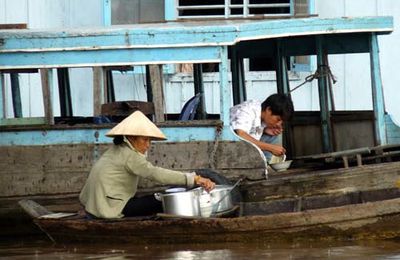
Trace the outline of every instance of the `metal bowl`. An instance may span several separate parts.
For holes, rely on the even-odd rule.
[[[232,200],[231,191],[233,187],[230,185],[216,185],[214,189],[210,191],[212,208],[213,213],[217,213],[225,211],[230,209],[234,206]]]
[[[276,171],[279,172],[287,170],[290,166],[292,162],[292,160],[287,160],[287,161],[276,163],[270,164],[270,167]]]

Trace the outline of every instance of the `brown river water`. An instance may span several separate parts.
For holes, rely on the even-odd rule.
[[[229,243],[211,244],[185,244],[163,245],[151,244],[147,245],[123,244],[107,244],[107,241],[101,244],[55,244],[43,238],[34,238],[14,239],[8,238],[0,240],[0,259],[108,259],[112,260],[129,259],[176,259],[180,260],[199,259],[290,259],[400,259],[400,241],[375,241],[341,242],[325,242],[278,244]]]

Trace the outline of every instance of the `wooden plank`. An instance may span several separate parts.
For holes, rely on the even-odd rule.
[[[93,164],[112,144],[66,144],[64,145],[3,146],[0,150],[0,193],[0,197],[42,194],[57,194],[79,192],[82,187]],[[165,168],[188,172],[209,167],[209,154],[213,147],[213,142],[196,142],[176,143],[154,142],[148,154],[149,161],[157,166]],[[243,175],[251,177],[257,172],[261,177],[265,166],[256,150],[250,145],[244,142],[220,142],[218,152],[217,171],[230,178],[234,178]],[[155,187],[155,182],[143,183],[139,187]],[[14,167],[16,158],[18,158],[18,167]],[[241,160],[233,160],[233,158],[241,158]]]
[[[0,24],[0,30],[4,30],[19,29],[27,29],[27,24],[23,23],[18,23],[14,24]]]
[[[26,214],[27,213],[31,216],[35,218],[37,218],[44,215],[52,214],[53,212],[50,211],[44,207],[37,203],[31,200],[22,200],[17,203],[25,210]]]
[[[41,80],[42,84],[42,88],[44,107],[44,116],[46,123],[50,125],[54,125],[53,103],[53,90],[54,92],[53,83],[53,70],[51,69],[40,69]]]
[[[7,70],[9,69],[1,70],[0,71],[2,73],[37,73],[40,71],[37,69],[33,69],[33,68],[31,69],[13,69]]]
[[[262,201],[271,198],[286,198],[295,197],[300,194],[307,196],[340,192],[345,193],[350,192],[354,192],[359,190],[386,189],[394,188],[400,176],[399,168],[400,162],[394,162],[390,163],[383,163],[371,165],[364,165],[361,167],[354,167],[326,170],[309,170],[305,172],[296,173],[280,176],[271,176],[267,182],[254,182],[250,184],[242,184],[240,188],[244,192],[243,197],[244,201]]]
[[[296,159],[318,159],[331,158],[335,158],[345,156],[354,156],[358,154],[369,154],[371,151],[369,147],[364,147],[360,148],[352,149],[336,152],[328,153],[316,154],[312,155],[300,156],[296,157]]]
[[[276,213],[302,211],[307,210],[341,206],[353,204],[358,204],[368,202],[373,202],[397,198],[400,196],[400,190],[396,187],[391,189],[365,190],[361,191],[339,192],[329,194],[320,194],[314,195],[279,199],[281,198],[255,202],[245,202],[241,203],[242,211],[245,215],[262,215]]]
[[[163,78],[162,65],[149,65],[151,84],[155,114],[155,122],[164,122],[165,120],[164,109],[164,103],[163,82]]]
[[[48,119],[44,117],[33,117],[29,118],[0,118],[0,125],[3,126],[20,126],[37,125],[41,125],[48,124]]]

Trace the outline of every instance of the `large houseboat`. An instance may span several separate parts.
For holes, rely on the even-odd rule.
[[[0,30],[0,151],[1,215],[9,218],[21,212],[15,202],[24,198],[34,198],[54,210],[78,210],[77,196],[92,165],[112,142],[104,134],[119,121],[136,109],[140,109],[159,126],[169,139],[164,142],[154,142],[148,158],[159,166],[179,170],[192,171],[209,168],[231,179],[246,177],[247,181],[241,187],[244,201],[254,203],[270,201],[283,198],[301,200],[318,195],[331,196],[347,193],[393,190],[400,174],[398,158],[400,146],[388,142],[388,131],[399,131],[385,114],[382,84],[380,71],[378,39],[379,35],[392,33],[393,17],[364,17],[323,19],[316,17],[298,18],[254,19],[218,19],[112,26],[104,28],[80,28],[64,30]],[[229,108],[247,99],[243,66],[243,59],[258,57],[267,58],[276,72],[277,92],[290,95],[296,88],[290,87],[288,75],[288,60],[292,57],[315,56],[315,72],[306,79],[318,81],[320,111],[296,111],[293,120],[286,125],[282,141],[288,152],[288,157],[294,160],[292,168],[279,174],[270,169],[264,157],[257,147],[238,138],[229,127]],[[332,74],[329,69],[329,55],[369,52],[373,111],[335,111],[332,90]],[[180,114],[165,113],[164,70],[169,65],[188,65],[192,68],[195,94],[182,109]],[[93,116],[73,116],[68,70],[73,68],[89,68],[93,79]],[[145,71],[146,100],[129,100],[115,97],[116,89],[113,79],[113,70],[132,74],[138,66]],[[43,116],[35,117],[23,116],[18,75],[23,73],[38,74],[37,91],[42,93]],[[219,113],[208,114],[205,109],[205,101],[212,96],[204,93],[203,70],[211,67],[218,76],[219,84],[215,92],[219,100]],[[151,192],[160,188],[149,182],[142,182],[142,192]],[[7,104],[12,104],[14,118],[6,117]],[[55,116],[55,103],[59,106],[60,115]],[[257,206],[253,205],[249,212],[257,212]],[[8,86],[11,95],[5,95]]]

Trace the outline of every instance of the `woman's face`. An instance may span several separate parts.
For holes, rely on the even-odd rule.
[[[128,136],[127,138],[133,147],[140,152],[140,153],[145,154],[150,147],[150,143],[151,141],[149,137],[141,136]]]

